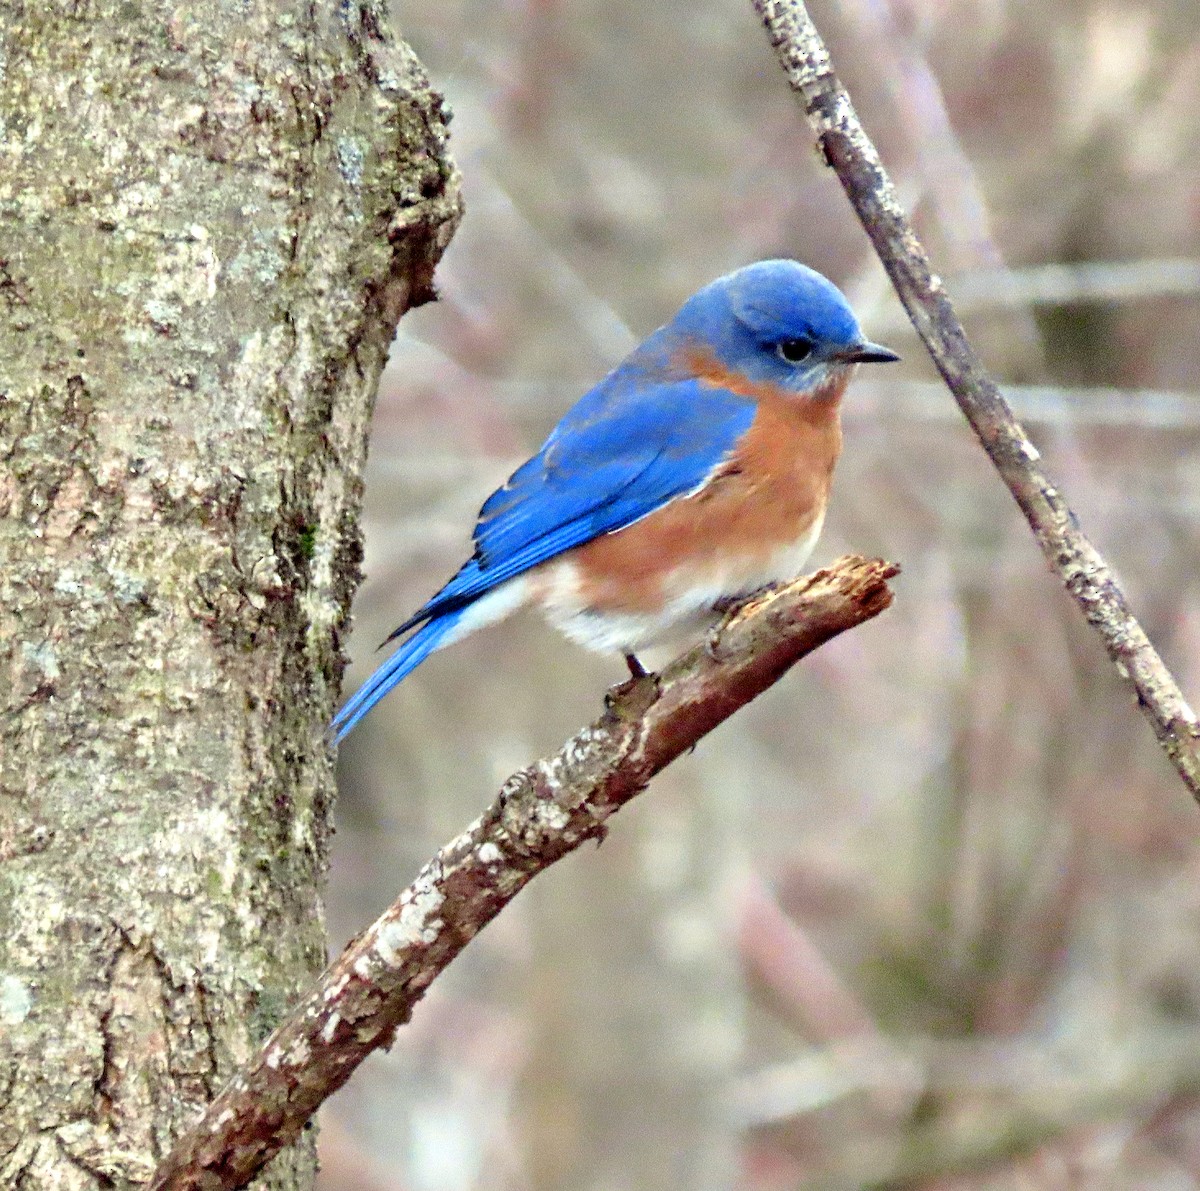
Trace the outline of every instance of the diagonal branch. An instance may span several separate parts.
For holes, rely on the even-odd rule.
[[[1048,561],[1103,642],[1120,676],[1130,684],[1158,739],[1193,796],[1200,802],[1200,725],[1174,679],[1130,609],[1124,593],[1107,562],[1083,532],[1062,493],[1039,465],[1040,457],[972,347],[946,293],[898,199],[897,194],[834,71],[829,52],[801,0],[751,0],[766,28],[791,87],[799,94],[821,150],[841,182],[917,330],[954,397],[1025,516]]]
[[[509,779],[488,811],[429,862],[402,896],[328,968],[316,986],[216,1098],[155,1172],[149,1191],[228,1191],[243,1186],[285,1145],[294,1139],[321,1103],[344,1082],[372,1050],[389,1044],[431,982],[534,876],[588,839],[603,839],[606,819],[646,787],[653,776],[733,713],[777,681],[798,660],[834,636],[882,612],[893,600],[887,581],[899,569],[888,563],[849,555],[823,571],[747,601],[709,642],[695,647],[661,673],[616,687],[604,716],[570,740],[555,757],[539,761]]]

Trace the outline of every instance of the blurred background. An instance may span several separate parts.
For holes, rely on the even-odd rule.
[[[365,578],[356,607],[349,685],[369,674],[378,642],[458,567],[480,502],[533,449],[572,401],[704,282],[758,257],[793,256],[827,273],[848,292],[868,334],[903,352],[905,364],[863,374],[845,405],[846,445],[816,566],[850,550],[900,561],[894,608],[820,651],[658,779],[608,836],[538,879],[437,983],[390,1053],[375,1056],[323,1112],[323,1191],[649,1189],[1200,1187],[1200,816],[1055,579],[910,330],[833,176],[822,167],[760,27],[743,0],[396,0],[395,19],[454,108],[453,149],[464,176],[468,212],[438,274],[442,300],[405,318],[379,398],[367,485]],[[1195,0],[813,0],[812,12],[972,334],[1186,691],[1200,699],[1200,14]],[[335,948],[373,919],[434,851],[484,809],[504,778],[593,719],[623,663],[586,654],[524,615],[436,656],[375,711],[343,748],[328,913]]]

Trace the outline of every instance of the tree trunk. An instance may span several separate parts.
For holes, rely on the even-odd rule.
[[[333,781],[322,733],[338,681],[338,639],[358,567],[357,511],[371,400],[397,317],[430,294],[431,271],[459,215],[458,181],[446,153],[442,109],[411,53],[383,30],[382,4],[328,0],[10,2],[0,7],[0,741],[0,1187],[97,1189],[139,1181],[323,962],[322,881]],[[312,1142],[281,1155],[259,1185],[295,1189],[311,1182]]]

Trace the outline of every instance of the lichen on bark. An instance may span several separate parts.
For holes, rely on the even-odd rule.
[[[85,4],[15,2],[0,9],[0,795],[0,1187],[85,1188],[138,1183],[325,959],[320,899],[333,781],[321,735],[340,668],[339,638],[358,568],[357,512],[372,397],[397,317],[430,294],[432,269],[460,214],[457,177],[447,153],[444,110],[410,51],[387,32],[381,5],[271,1],[127,4],[98,0]],[[297,1188],[311,1178],[311,1145],[299,1145],[272,1165],[261,1185]]]

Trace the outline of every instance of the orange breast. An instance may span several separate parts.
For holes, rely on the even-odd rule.
[[[755,398],[759,408],[750,429],[707,485],[691,496],[679,498],[630,526],[584,544],[569,555],[579,582],[578,600],[597,611],[631,613],[653,612],[688,587],[715,586],[729,593],[782,576],[768,574],[772,560],[814,533],[824,515],[833,471],[842,445],[838,406],[850,375],[842,376],[826,391],[802,397],[773,387],[747,385],[706,361],[707,369],[692,371],[704,380]]]

